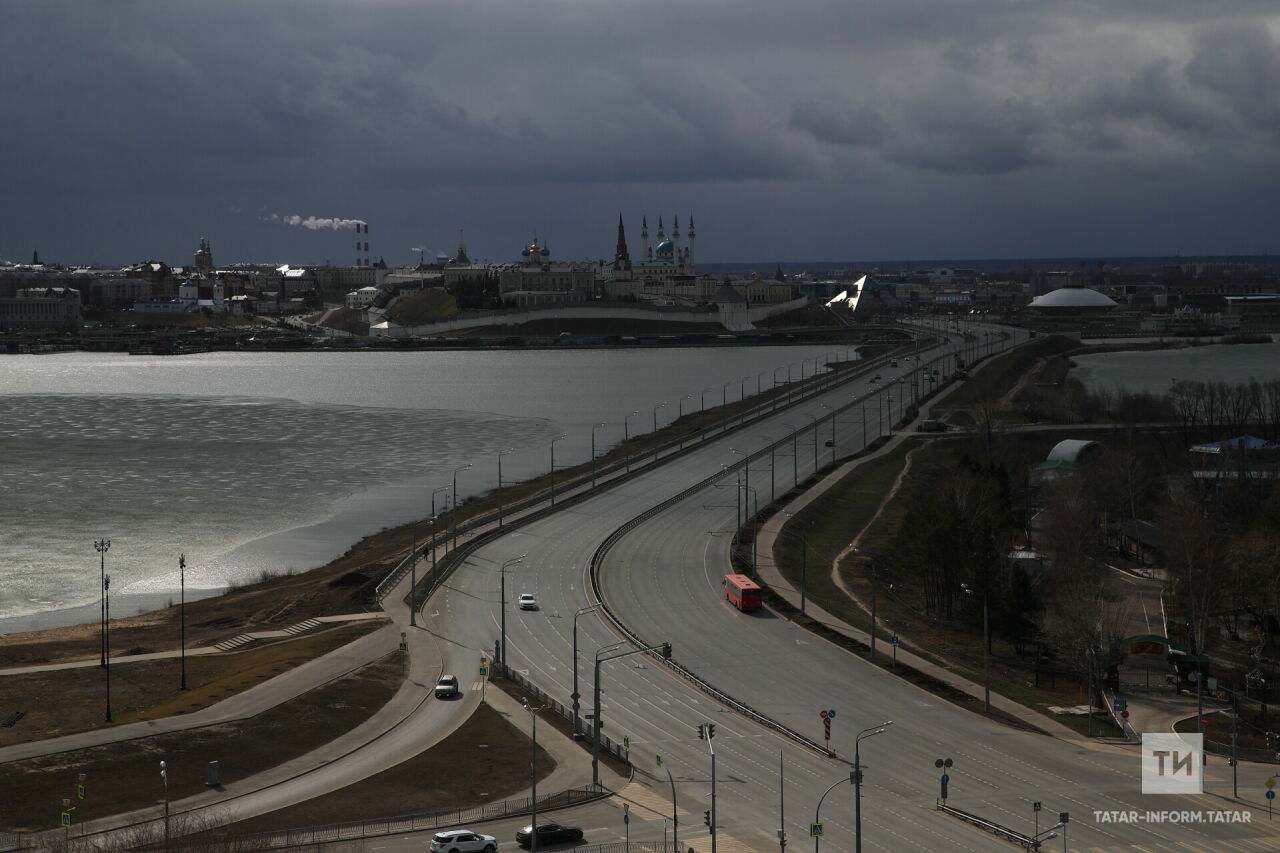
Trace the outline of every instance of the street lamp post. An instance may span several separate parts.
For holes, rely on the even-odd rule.
[[[659,409],[663,408],[667,405],[667,401],[662,401],[653,408],[653,432],[656,436],[658,425],[657,414]],[[655,440],[654,445],[654,461],[657,461],[660,443]]]
[[[536,853],[538,848],[537,837],[537,720],[537,712],[543,710],[544,705],[536,708],[531,707],[527,698],[521,698],[524,709],[530,713],[532,720],[531,766],[530,775],[532,791],[531,802],[532,818],[531,822],[530,845],[531,853]]]
[[[862,849],[861,838],[861,811],[860,807],[861,797],[862,772],[860,762],[860,744],[861,740],[884,732],[894,722],[890,720],[864,730],[858,734],[855,740],[855,756],[853,778],[855,789],[855,853],[861,853]]]
[[[499,519],[498,520],[499,527],[503,526],[504,522],[504,504],[502,491],[503,487],[502,460],[503,455],[508,455],[514,452],[513,448],[499,451],[497,457],[498,479],[497,490]]]
[[[711,853],[716,853],[717,847],[716,777],[716,760],[713,743],[715,732],[715,725],[711,723],[697,725],[699,738],[706,741],[710,755],[711,781],[711,789],[709,819],[708,825],[710,830],[711,844]]]
[[[700,394],[700,411],[705,411],[706,406],[705,404],[706,394],[713,390],[708,388],[702,390]]]
[[[813,435],[814,475],[818,473],[819,468],[818,449],[818,424],[819,420],[816,416],[805,413],[801,413],[812,420]]]
[[[94,548],[100,555],[100,590],[105,590],[106,586],[105,579],[105,554],[109,549],[111,543],[109,539],[102,538],[94,541]],[[100,631],[101,651],[100,666],[106,667],[106,613],[105,594],[101,599],[100,615],[102,620]]]
[[[563,433],[551,441],[550,446],[550,476],[551,480],[550,489],[550,504],[554,507],[555,499],[555,472],[556,468],[555,463],[555,444],[566,437],[568,433]]]
[[[595,657],[594,674],[592,731],[593,735],[592,752],[592,775],[593,785],[599,785],[599,768],[598,757],[601,727],[601,663],[632,655],[656,651],[660,651],[664,659],[670,659],[672,647],[670,643],[636,649],[603,657],[601,655],[615,649],[624,644],[620,642],[597,650]]]
[[[693,395],[691,394],[687,394],[679,399],[678,404],[678,415],[677,420],[683,417],[683,402],[686,400],[691,400]]]
[[[433,522],[432,535],[432,555],[433,581],[436,562],[436,539],[435,520],[437,516],[435,502],[435,495],[442,491],[448,494],[451,487],[447,485],[433,489],[431,496],[431,517]],[[448,506],[448,501],[446,496],[445,504],[446,510]]]
[[[523,561],[528,554],[523,554],[518,557],[506,561],[501,565],[500,574],[500,631],[501,635],[499,648],[500,660],[499,664],[502,674],[506,675],[506,653],[507,649],[506,636],[506,610],[505,581],[507,568]]]
[[[112,723],[111,700],[110,667],[109,628],[109,597],[110,575],[103,575],[103,613],[104,617],[103,628],[103,640],[106,694],[105,713],[105,722]]]
[[[793,447],[793,487],[799,485],[798,472],[798,427],[786,422],[779,422],[784,426],[788,428],[792,431]]]
[[[577,665],[578,659],[578,618],[586,613],[593,611],[601,607],[602,602],[579,609],[575,612],[572,625],[572,635],[573,655],[572,659],[573,677],[573,690],[571,695],[573,719],[573,734],[574,738],[580,737],[580,700],[579,681]]]
[[[592,476],[591,483],[593,489],[596,484],[596,429],[605,426],[606,422],[601,422],[593,425],[591,429],[591,468]]]
[[[418,525],[416,521],[412,527],[412,532],[411,553],[410,557],[411,563],[411,586],[409,594],[410,624],[411,627],[416,627],[416,608],[417,564],[418,558],[417,537]]]
[[[163,817],[164,847],[166,851],[169,849],[170,839],[170,812],[167,773],[167,766],[165,760],[160,760],[160,775],[163,783],[164,799]]]
[[[456,549],[457,545],[457,531],[458,501],[457,478],[458,473],[470,469],[473,463],[468,463],[454,470],[452,484],[453,509],[454,511],[451,516],[451,524],[453,531],[453,548]]]
[[[185,554],[181,554],[179,560],[180,576],[180,690],[188,690],[185,661]]]
[[[821,806],[828,794],[837,787],[847,781],[853,783],[855,773],[851,772],[847,780],[843,778],[832,784],[821,796],[815,809],[814,824],[820,824],[820,812]],[[821,836],[815,834],[814,839],[814,853],[819,853]]]

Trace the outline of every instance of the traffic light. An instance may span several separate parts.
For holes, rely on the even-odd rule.
[[[711,811],[708,809],[704,811],[704,822],[707,827],[711,827],[712,823],[711,815]]]
[[[711,723],[706,724],[707,736],[708,741],[713,738],[715,733],[715,725]]]
[[[705,724],[698,724],[697,728],[699,739],[706,740],[706,728]]]

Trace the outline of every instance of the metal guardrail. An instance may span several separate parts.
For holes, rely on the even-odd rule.
[[[972,825],[990,832],[996,836],[1020,845],[1029,850],[1040,850],[1040,843],[1031,837],[961,809],[939,802],[938,809]]]

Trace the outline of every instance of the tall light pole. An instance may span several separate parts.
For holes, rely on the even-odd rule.
[[[792,431],[793,445],[793,487],[799,485],[798,474],[798,427],[786,422],[779,422]]]
[[[595,658],[593,694],[593,706],[594,714],[592,720],[593,741],[592,746],[592,775],[593,785],[599,785],[599,771],[598,758],[601,727],[601,663],[641,653],[659,651],[664,659],[671,659],[671,643],[664,643],[660,645],[641,648],[602,657],[603,654],[615,649],[624,644],[620,642],[597,650]]]
[[[410,621],[411,627],[416,627],[416,609],[417,564],[418,560],[417,535],[418,528],[417,521],[413,523],[412,530],[411,555],[410,554],[411,567],[411,587],[409,597]]]
[[[686,400],[691,400],[693,395],[691,394],[687,394],[679,399],[678,404],[678,419],[683,418],[683,402]]]
[[[433,524],[432,531],[432,555],[433,583],[436,563],[436,539],[435,520],[437,516],[435,502],[435,495],[439,492],[443,491],[447,496],[451,487],[447,485],[433,489],[431,496],[431,516]],[[445,503],[446,510],[448,506],[448,500],[446,496]]]
[[[103,629],[105,680],[106,692],[105,722],[112,723],[110,676],[109,622],[109,597],[110,575],[103,575],[103,612],[104,616]]]
[[[94,548],[100,555],[100,590],[103,594],[100,601],[100,608],[101,624],[100,631],[101,651],[100,666],[104,667],[107,665],[106,658],[106,614],[105,591],[106,587],[105,562],[105,554],[109,549],[111,543],[109,539],[102,538],[94,541]]]
[[[705,411],[706,406],[705,402],[706,396],[712,389],[707,388],[701,390],[701,398],[700,411]]]
[[[578,617],[599,608],[604,604],[598,603],[580,609],[575,612],[572,625],[572,638],[573,654],[572,658],[573,678],[573,689],[571,697],[573,718],[573,735],[576,740],[580,735],[580,700],[579,681],[577,665],[578,659]]]
[[[593,425],[591,429],[591,470],[592,476],[591,483],[593,489],[596,484],[596,429],[605,426],[606,422],[601,422]]]
[[[530,713],[532,721],[531,767],[530,776],[532,789],[531,804],[532,814],[530,840],[530,847],[531,853],[536,853],[538,848],[537,831],[537,714],[545,706],[531,707],[527,698],[521,698],[524,709]]]
[[[185,554],[181,554],[179,559],[180,579],[180,690],[188,690],[185,661]]]
[[[551,441],[550,446],[550,476],[551,480],[550,491],[550,504],[554,507],[555,499],[555,483],[556,485],[555,472],[556,468],[555,463],[555,444],[566,437],[568,433],[563,433]]]
[[[472,467],[472,463],[468,463],[455,469],[453,473],[452,487],[453,507],[454,511],[451,516],[451,524],[453,531],[453,548],[456,549],[457,545],[457,539],[458,503],[457,476],[459,472],[467,470]]]
[[[506,675],[506,653],[507,649],[506,636],[506,606],[505,581],[507,568],[523,561],[528,554],[523,554],[518,557],[506,561],[501,565],[500,574],[500,629],[501,635],[499,648],[500,662],[500,668],[503,674]]]
[[[831,463],[834,464],[836,457],[836,410],[824,403],[819,406],[830,411],[831,435]]]
[[[717,848],[716,779],[716,763],[713,742],[715,731],[715,725],[711,723],[697,725],[699,738],[705,740],[710,754],[711,772],[711,788],[710,805],[708,825],[710,830],[711,842],[711,853],[716,853]]]
[[[749,471],[750,455],[745,451],[734,448],[730,448],[731,453],[742,455],[743,457],[742,469],[744,473],[743,481],[746,488],[750,489],[749,476]]]
[[[630,417],[638,414],[638,410],[634,410],[624,417],[624,446],[629,440],[629,419]],[[631,455],[628,449],[626,456],[626,470],[629,474],[630,461]]]
[[[821,796],[815,809],[814,825],[820,823],[820,812],[821,806],[828,794],[838,786],[848,782],[853,784],[855,773],[851,771],[850,775],[847,780],[843,778],[832,784]],[[814,853],[819,853],[821,836],[814,835]]]
[[[653,412],[653,431],[656,437],[658,427],[657,416],[658,410],[666,406],[668,402],[664,401],[654,407]],[[657,462],[660,444],[655,439],[654,446],[654,462]]]
[[[855,740],[855,756],[853,778],[855,789],[855,853],[861,853],[862,849],[861,840],[861,796],[862,772],[860,762],[860,742],[865,738],[883,733],[894,722],[890,720],[877,726],[869,727],[858,734]]]
[[[816,416],[805,413],[800,413],[804,416],[812,419],[814,459],[814,476],[818,473],[819,468],[818,451],[818,426],[819,420]]]
[[[508,455],[514,452],[513,447],[508,449],[499,451],[497,457],[497,469],[498,481],[497,490],[499,519],[498,520],[499,527],[503,526],[504,522],[504,504],[502,491],[503,487],[502,458],[504,455]]]
[[[164,836],[164,848],[167,852],[170,842],[170,812],[167,773],[167,766],[165,760],[159,762],[164,795],[164,809],[163,813],[164,817],[164,824],[163,828]]]

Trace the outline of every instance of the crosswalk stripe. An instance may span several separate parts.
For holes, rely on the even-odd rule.
[[[639,807],[654,813],[657,817],[667,817],[672,814],[671,803],[637,782],[630,782],[616,794],[616,798],[632,803],[634,807]],[[678,806],[675,811],[677,815],[690,815],[689,811]]]
[[[754,848],[744,842],[725,833],[720,832],[717,837],[716,852],[723,851],[727,853],[754,853]],[[699,853],[708,853],[711,849],[711,839],[709,834],[702,837],[686,840],[682,835],[680,843],[682,847],[688,847]]]

